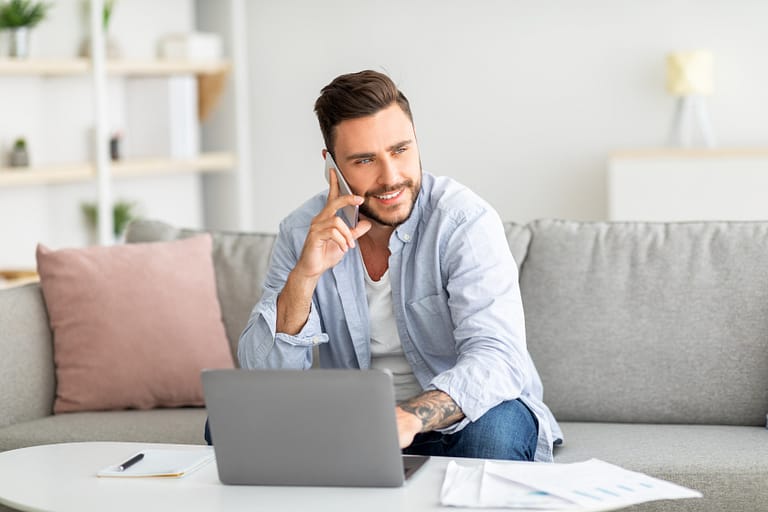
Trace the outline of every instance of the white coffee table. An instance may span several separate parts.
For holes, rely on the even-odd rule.
[[[28,511],[84,512],[109,510],[130,512],[159,510],[192,512],[237,511],[323,512],[328,511],[401,512],[439,510],[457,510],[439,506],[439,493],[449,458],[433,458],[401,488],[361,488],[226,486],[220,483],[214,462],[181,479],[117,479],[99,478],[94,475],[100,469],[124,460],[136,451],[147,448],[199,448],[186,445],[173,445],[115,442],[86,442],[37,446],[0,453],[0,504]]]

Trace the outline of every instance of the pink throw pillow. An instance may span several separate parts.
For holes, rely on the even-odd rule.
[[[211,236],[207,234],[177,241],[51,251],[40,244],[37,249],[38,271],[53,333],[57,386],[54,413],[90,410],[192,406],[203,405],[200,371],[204,368],[232,368],[233,364],[216,292]]]

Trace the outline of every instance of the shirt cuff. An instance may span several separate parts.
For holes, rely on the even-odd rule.
[[[321,331],[320,325],[316,315],[314,314],[314,304],[311,304],[308,318],[301,330],[296,335],[291,335],[284,333],[275,332],[275,340],[289,345],[306,347],[328,342],[329,338],[327,334]]]
[[[458,422],[443,428],[435,429],[439,433],[448,435],[453,434],[461,430],[467,426],[470,422],[469,418],[464,417],[463,419]]]

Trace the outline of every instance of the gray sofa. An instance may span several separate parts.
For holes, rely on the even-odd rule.
[[[598,458],[695,488],[704,493],[705,499],[650,503],[638,506],[637,510],[768,510],[768,431],[765,427],[768,410],[768,222],[718,223],[600,223],[541,220],[525,225],[505,224],[510,247],[519,265],[529,348],[544,382],[545,400],[562,424],[567,443],[556,449],[556,462],[567,462]],[[37,283],[0,292],[0,450],[47,443],[81,440],[120,440],[187,443],[203,443],[204,409],[72,413],[52,416],[55,382],[51,337],[44,303]],[[233,351],[253,305],[258,298],[274,235],[214,233],[214,261],[225,326]],[[127,237],[130,242],[168,240],[195,234],[157,222],[141,221],[131,224]]]

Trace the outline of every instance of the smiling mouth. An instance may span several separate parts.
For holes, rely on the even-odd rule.
[[[372,196],[380,200],[387,201],[397,198],[406,189],[402,188],[401,189],[396,191],[385,194],[377,195]]]

